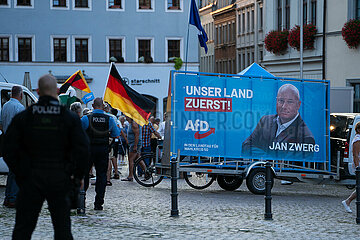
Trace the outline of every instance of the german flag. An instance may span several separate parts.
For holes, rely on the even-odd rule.
[[[81,71],[79,70],[70,76],[60,88],[60,94],[66,93],[67,89],[68,91],[69,86],[72,86],[77,88],[83,91],[90,93],[91,91]]]
[[[151,113],[151,110],[155,107],[155,103],[150,100],[137,92],[126,84],[119,74],[114,64],[112,62],[110,69],[108,80],[104,96],[104,101],[106,101],[113,107],[118,109],[122,112],[127,116],[131,118],[137,123],[142,126],[148,123],[148,119]]]

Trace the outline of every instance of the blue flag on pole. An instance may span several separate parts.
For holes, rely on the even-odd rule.
[[[198,36],[199,41],[201,48],[202,46],[207,54],[208,49],[206,43],[208,40],[207,34],[206,33],[201,24],[199,13],[197,8],[195,0],[191,0],[190,13],[189,20],[189,24],[194,25],[200,32],[198,35]]]
[[[94,94],[91,92],[87,94],[82,98],[82,101],[86,104],[91,101],[94,100]]]

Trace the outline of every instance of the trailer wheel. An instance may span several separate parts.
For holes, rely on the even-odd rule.
[[[257,195],[264,195],[265,193],[265,184],[266,176],[265,169],[263,168],[254,168],[249,174],[246,179],[246,184],[250,192]],[[271,188],[273,187],[274,181],[273,176],[271,176]]]
[[[215,181],[216,177],[216,175],[204,173],[196,172],[184,172],[184,178],[188,185],[195,189],[204,189],[208,187]]]
[[[346,185],[346,189],[347,188],[351,190],[355,188],[355,185]]]
[[[234,176],[218,175],[217,180],[219,186],[223,189],[229,191],[233,191],[239,188],[241,185],[243,181],[243,177],[241,176]]]

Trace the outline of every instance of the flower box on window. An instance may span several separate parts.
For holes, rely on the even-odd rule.
[[[303,45],[304,49],[314,49],[315,36],[317,32],[317,30],[316,26],[310,23],[304,26],[303,35]],[[289,45],[299,51],[300,51],[300,26],[296,25],[295,27],[290,30],[288,38]]]
[[[285,53],[288,47],[288,37],[289,33],[288,30],[278,31],[272,30],[274,31],[270,31],[265,37],[265,46],[266,50],[276,55],[281,55]]]
[[[344,26],[342,29],[342,36],[344,40],[349,48],[354,48],[354,49],[358,47],[360,43],[360,20],[358,19],[352,19],[350,20],[344,24]]]

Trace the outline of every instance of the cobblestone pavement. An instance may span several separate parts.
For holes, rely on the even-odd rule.
[[[94,185],[89,188],[86,201],[87,211],[86,216],[77,216],[74,211],[72,218],[72,231],[75,239],[238,239],[358,239],[360,235],[360,226],[355,223],[356,213],[349,214],[345,212],[340,201],[344,199],[352,192],[343,186],[317,185],[298,183],[287,186],[280,185],[280,181],[276,180],[273,190],[273,221],[264,221],[264,197],[251,194],[246,188],[245,182],[237,191],[229,192],[220,189],[216,182],[206,190],[196,190],[189,187],[182,179],[178,180],[179,188],[179,218],[170,218],[170,179],[164,179],[162,183],[154,188],[146,188],[139,185],[135,182],[122,182],[118,180],[112,180],[113,186],[107,188],[104,211],[93,211],[94,191]],[[52,239],[53,233],[49,212],[44,205],[32,239]],[[14,222],[15,210],[0,206],[0,239],[10,239]],[[0,202],[3,202],[5,188],[0,186]],[[6,177],[0,175],[0,185],[5,183]],[[353,202],[351,208],[355,211],[355,203]]]

